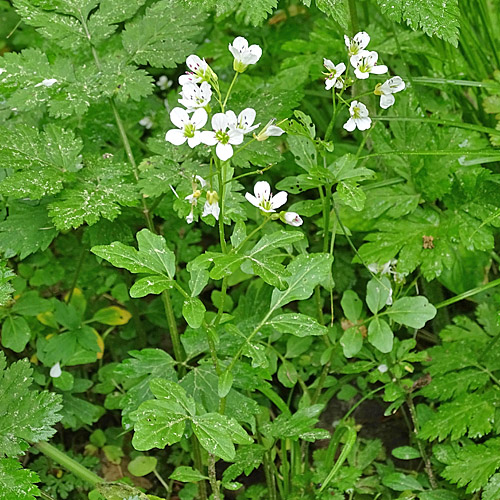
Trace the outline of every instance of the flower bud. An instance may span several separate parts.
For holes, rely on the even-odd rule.
[[[303,224],[303,220],[302,219],[297,213],[293,212],[281,212],[280,215],[280,219],[285,223],[292,226],[297,227],[302,225]]]
[[[284,130],[274,124],[276,120],[275,118],[270,120],[258,134],[254,134],[254,138],[258,141],[263,141],[267,139],[271,136],[281,136],[284,132]]]

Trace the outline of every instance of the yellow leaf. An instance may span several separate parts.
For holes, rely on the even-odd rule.
[[[117,306],[110,306],[97,311],[92,320],[108,325],[124,325],[129,321],[132,316],[126,309],[121,308]]]

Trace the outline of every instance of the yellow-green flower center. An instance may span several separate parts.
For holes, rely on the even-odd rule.
[[[188,124],[184,126],[184,136],[188,138],[190,138],[194,137],[196,129],[194,125],[192,124]]]
[[[221,130],[220,130],[216,132],[215,136],[218,142],[219,142],[222,144],[227,144],[229,141],[229,135],[225,132]]]

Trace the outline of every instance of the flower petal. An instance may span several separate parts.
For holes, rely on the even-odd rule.
[[[356,119],[356,123],[357,127],[360,131],[363,131],[369,129],[371,125],[371,119],[368,117],[363,117]]]
[[[186,110],[182,108],[178,107],[175,107],[170,113],[170,119],[173,124],[177,127],[181,129],[183,129],[185,125],[189,123],[190,121],[189,116]]]
[[[260,202],[258,198],[257,198],[253,195],[249,193],[246,193],[245,196],[246,199],[254,206],[259,208],[259,204]]]
[[[194,112],[191,118],[191,122],[195,127],[197,129],[201,129],[206,123],[208,119],[208,115],[205,109],[201,108],[199,108]]]
[[[200,70],[204,70],[207,66],[206,62],[196,55],[190,55],[186,60],[186,65],[192,70],[190,71],[196,72]]]
[[[266,135],[269,136],[281,136],[285,131],[279,127],[274,125],[270,125],[266,130]]]
[[[271,206],[273,209],[277,209],[283,205],[287,202],[287,192],[283,191],[280,191],[270,199]]]
[[[271,194],[271,189],[269,183],[266,181],[259,181],[255,184],[254,189],[254,193],[256,198],[260,200],[264,199],[265,200],[269,200],[269,198]]]
[[[336,75],[337,77],[341,75],[345,72],[346,68],[346,67],[345,63],[341,62],[335,67]]]
[[[228,119],[224,113],[217,113],[213,115],[211,123],[212,123],[212,129],[215,131],[221,130],[225,131],[227,129],[228,123]]]
[[[242,131],[233,129],[234,130],[229,130],[228,134],[229,138],[229,144],[238,145],[242,143],[244,139],[244,135]]]
[[[233,149],[231,145],[232,144],[226,144],[218,143],[216,147],[216,154],[221,161],[226,161],[233,156]]]
[[[238,120],[235,113],[231,110],[229,110],[225,112],[227,118],[229,127],[235,128],[237,126],[238,122]]]
[[[330,60],[326,58],[323,59],[323,64],[326,69],[330,70],[330,71],[335,69],[335,67],[334,63]]]
[[[170,143],[177,146],[184,144],[185,143],[187,138],[184,136],[184,132],[182,130],[178,129],[172,129],[168,131],[167,132],[165,136],[165,140]]]
[[[387,72],[388,71],[388,67],[385,65],[375,65],[370,71],[371,73],[376,74],[383,74]]]
[[[201,132],[197,131],[194,134],[194,136],[187,139],[187,144],[188,142],[189,147],[193,148],[197,146],[201,143]]]
[[[297,213],[293,212],[286,212],[284,215],[284,219],[286,223],[292,226],[297,227],[303,224],[303,220],[302,219]]]
[[[240,36],[239,36],[234,39],[232,44],[230,44],[236,51],[240,53],[240,54],[248,49],[248,42],[244,37]]]
[[[203,144],[210,146],[214,146],[218,142],[215,136],[215,132],[211,131],[202,131],[200,134],[200,139]]]
[[[356,127],[356,123],[353,118],[349,118],[347,122],[343,125],[343,128],[349,132],[350,132],[354,131]]]
[[[52,378],[57,378],[61,376],[62,372],[59,361],[56,364],[52,366],[49,373]]]
[[[394,104],[395,100],[395,99],[394,95],[390,94],[386,95],[381,95],[380,98],[380,106],[382,109],[386,109],[390,107]]]
[[[357,44],[360,49],[365,49],[369,43],[370,41],[370,37],[367,33],[363,31],[364,32],[359,32],[354,36],[354,40]]]
[[[238,117],[238,124],[240,124],[244,130],[248,129],[254,123],[256,116],[256,111],[252,108],[246,108],[242,111],[241,111]]]
[[[354,71],[355,75],[358,79],[365,79],[369,78],[369,73],[367,72],[362,72],[357,67]]]

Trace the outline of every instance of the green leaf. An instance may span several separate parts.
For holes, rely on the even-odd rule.
[[[134,181],[131,167],[127,164],[116,163],[106,158],[100,158],[86,161],[86,165],[78,174],[78,179],[60,194],[49,206],[49,213],[56,227],[61,230],[65,230],[78,227],[85,222],[90,225],[96,224],[102,217],[113,221],[121,212],[121,206],[135,204],[138,197],[137,188]]]
[[[141,455],[135,458],[129,463],[127,467],[129,472],[133,475],[137,477],[142,477],[149,474],[154,471],[157,465],[157,459],[154,457]]]
[[[337,185],[337,192],[338,196],[347,206],[351,207],[354,211],[359,211],[363,210],[365,204],[366,196],[365,192],[359,187],[355,181],[350,181],[346,182],[342,181]]]
[[[180,441],[184,433],[186,421],[188,418],[184,413],[175,413],[170,410],[170,405],[168,401],[156,400],[149,400],[141,404],[138,410],[132,413],[131,417],[133,418],[135,432],[132,441],[134,448],[140,451],[146,451],[156,447],[162,449],[166,446]]]
[[[315,146],[312,140],[304,136],[292,135],[287,135],[287,141],[291,153],[294,155],[295,161],[298,165],[308,172],[317,166],[317,155]]]
[[[445,462],[446,466],[441,474],[446,479],[459,487],[467,486],[467,493],[473,493],[486,485],[489,479],[500,466],[500,438],[495,438],[487,441],[483,444],[466,444],[462,447],[457,449],[454,454],[441,461]]]
[[[314,318],[298,313],[285,313],[274,317],[267,322],[266,324],[273,326],[277,330],[282,333],[289,333],[299,337],[305,337],[313,335],[323,335],[327,333],[327,328],[319,324]]]
[[[155,397],[168,405],[170,411],[177,413],[185,413],[190,415],[194,415],[196,410],[193,398],[187,395],[185,389],[177,383],[172,381],[158,378],[151,380],[150,385],[151,390]]]
[[[23,201],[11,201],[9,204],[9,215],[6,220],[0,222],[0,249],[7,259],[17,255],[21,260],[34,253],[40,250],[45,250],[57,235],[57,231],[54,227],[47,213],[46,203],[43,202],[36,205],[33,205]]]
[[[198,8],[187,8],[179,2],[172,0],[160,0],[147,9],[144,16],[127,24],[122,34],[123,45],[130,58],[138,64],[149,64],[154,67],[160,67],[173,68],[195,49],[196,45],[193,40],[197,39],[203,28],[203,24],[206,14]]]
[[[99,494],[103,496],[105,500],[151,500],[150,496],[143,493],[138,489],[123,483],[117,482],[115,483],[103,482],[96,485],[96,488]]]
[[[347,358],[351,358],[355,356],[361,349],[363,344],[363,336],[358,327],[351,327],[346,330],[343,334],[340,340],[340,343],[343,349],[344,354]]]
[[[388,353],[392,351],[394,336],[392,331],[388,324],[382,319],[376,317],[369,323],[368,330],[368,341],[375,347],[380,351],[384,353]]]
[[[403,460],[410,460],[422,457],[421,456],[420,452],[416,449],[412,447],[408,446],[403,446],[392,449],[392,455],[396,458]]]
[[[243,445],[238,447],[234,461],[223,473],[223,481],[226,482],[232,481],[242,474],[249,475],[254,470],[260,467],[263,461],[264,450],[263,446],[256,444],[252,445]]]
[[[225,398],[231,389],[233,382],[233,375],[230,370],[226,369],[219,377],[218,384],[218,394],[220,398]]]
[[[450,0],[446,2],[442,2],[438,0],[378,0],[379,5],[383,13],[387,15],[389,19],[397,22],[401,22],[405,21],[413,30],[420,29],[430,36],[436,36],[449,42],[456,47],[458,43],[459,15],[458,0]]]
[[[366,302],[371,312],[374,314],[378,313],[387,303],[387,301],[391,294],[392,288],[389,280],[385,277],[382,277],[377,279],[374,278],[369,281],[367,285],[367,291]]]
[[[0,483],[1,487],[0,496],[0,500],[33,500],[40,495],[39,489],[34,483],[41,481],[36,473],[28,469],[23,469],[18,460],[9,458],[0,458]]]
[[[208,479],[208,477],[203,475],[198,471],[191,467],[185,466],[178,466],[174,471],[169,477],[170,479],[178,481],[185,482],[195,483],[202,480]]]
[[[435,317],[437,311],[433,305],[429,303],[426,297],[419,296],[417,297],[404,297],[397,300],[394,303],[387,311],[387,313],[392,320],[412,328],[423,328],[428,321]]]
[[[317,7],[331,17],[340,25],[342,29],[347,30],[348,26],[349,14],[346,0],[316,0]]]
[[[2,411],[0,415],[0,454],[12,457],[22,454],[26,448],[26,442],[47,441],[56,431],[51,427],[61,419],[59,412],[61,408],[61,396],[44,391],[29,390],[32,383],[32,369],[27,359],[18,361],[7,368],[4,354],[0,352],[0,407]]]
[[[148,256],[148,263],[150,263],[150,267],[158,274],[166,274],[169,278],[173,279],[175,275],[175,258],[174,254],[167,246],[164,238],[160,235],[156,235],[147,229],[143,229],[137,233],[136,237],[139,245],[139,252]]]
[[[317,439],[322,439],[329,436],[328,432],[321,429],[315,429],[315,425],[319,421],[319,417],[324,408],[323,404],[317,404],[305,408],[299,409],[297,412],[290,416],[283,414],[280,415],[272,422],[270,430],[272,435],[278,439],[285,438],[289,438],[295,440],[302,439],[308,441],[314,441]]]
[[[0,306],[2,307],[8,304],[11,300],[14,289],[10,282],[16,275],[7,267],[5,262],[0,262]]]
[[[304,300],[309,298],[318,284],[323,284],[323,286],[330,287],[331,283],[331,269],[333,258],[331,255],[318,253],[310,255],[299,255],[288,265],[287,270],[291,275],[284,280],[288,283],[288,288],[283,291],[276,289],[273,292],[271,300],[271,309],[274,310],[285,305],[294,300]]]
[[[351,323],[356,323],[360,319],[362,311],[363,304],[356,292],[350,290],[346,290],[343,294],[341,302],[341,306],[346,317]]]
[[[451,402],[441,404],[437,411],[423,424],[419,434],[421,438],[430,440],[437,439],[442,440],[449,436],[454,440],[466,435],[472,438],[481,437],[488,433],[492,430],[495,417],[495,408],[500,400],[495,391],[491,390],[483,393],[472,393],[461,396]]]
[[[415,491],[423,491],[424,489],[422,485],[414,477],[401,473],[392,473],[387,475],[382,478],[382,483],[386,486],[396,491],[404,491],[408,490]]]
[[[198,328],[203,324],[204,317],[206,310],[204,305],[199,299],[194,297],[185,298],[183,302],[182,313],[188,324],[191,328]]]
[[[208,413],[193,420],[192,424],[194,432],[203,448],[216,456],[226,461],[233,461],[235,454],[235,450],[232,438],[227,429],[227,416],[216,413]]]
[[[141,278],[135,282],[130,289],[130,296],[133,298],[138,298],[143,297],[150,294],[160,294],[165,290],[169,289],[173,287],[173,281],[169,278],[162,276],[153,275],[143,278]]]
[[[23,317],[17,316],[8,316],[3,324],[1,336],[3,346],[12,350],[18,353],[22,352],[31,338],[31,330],[27,322]]]

